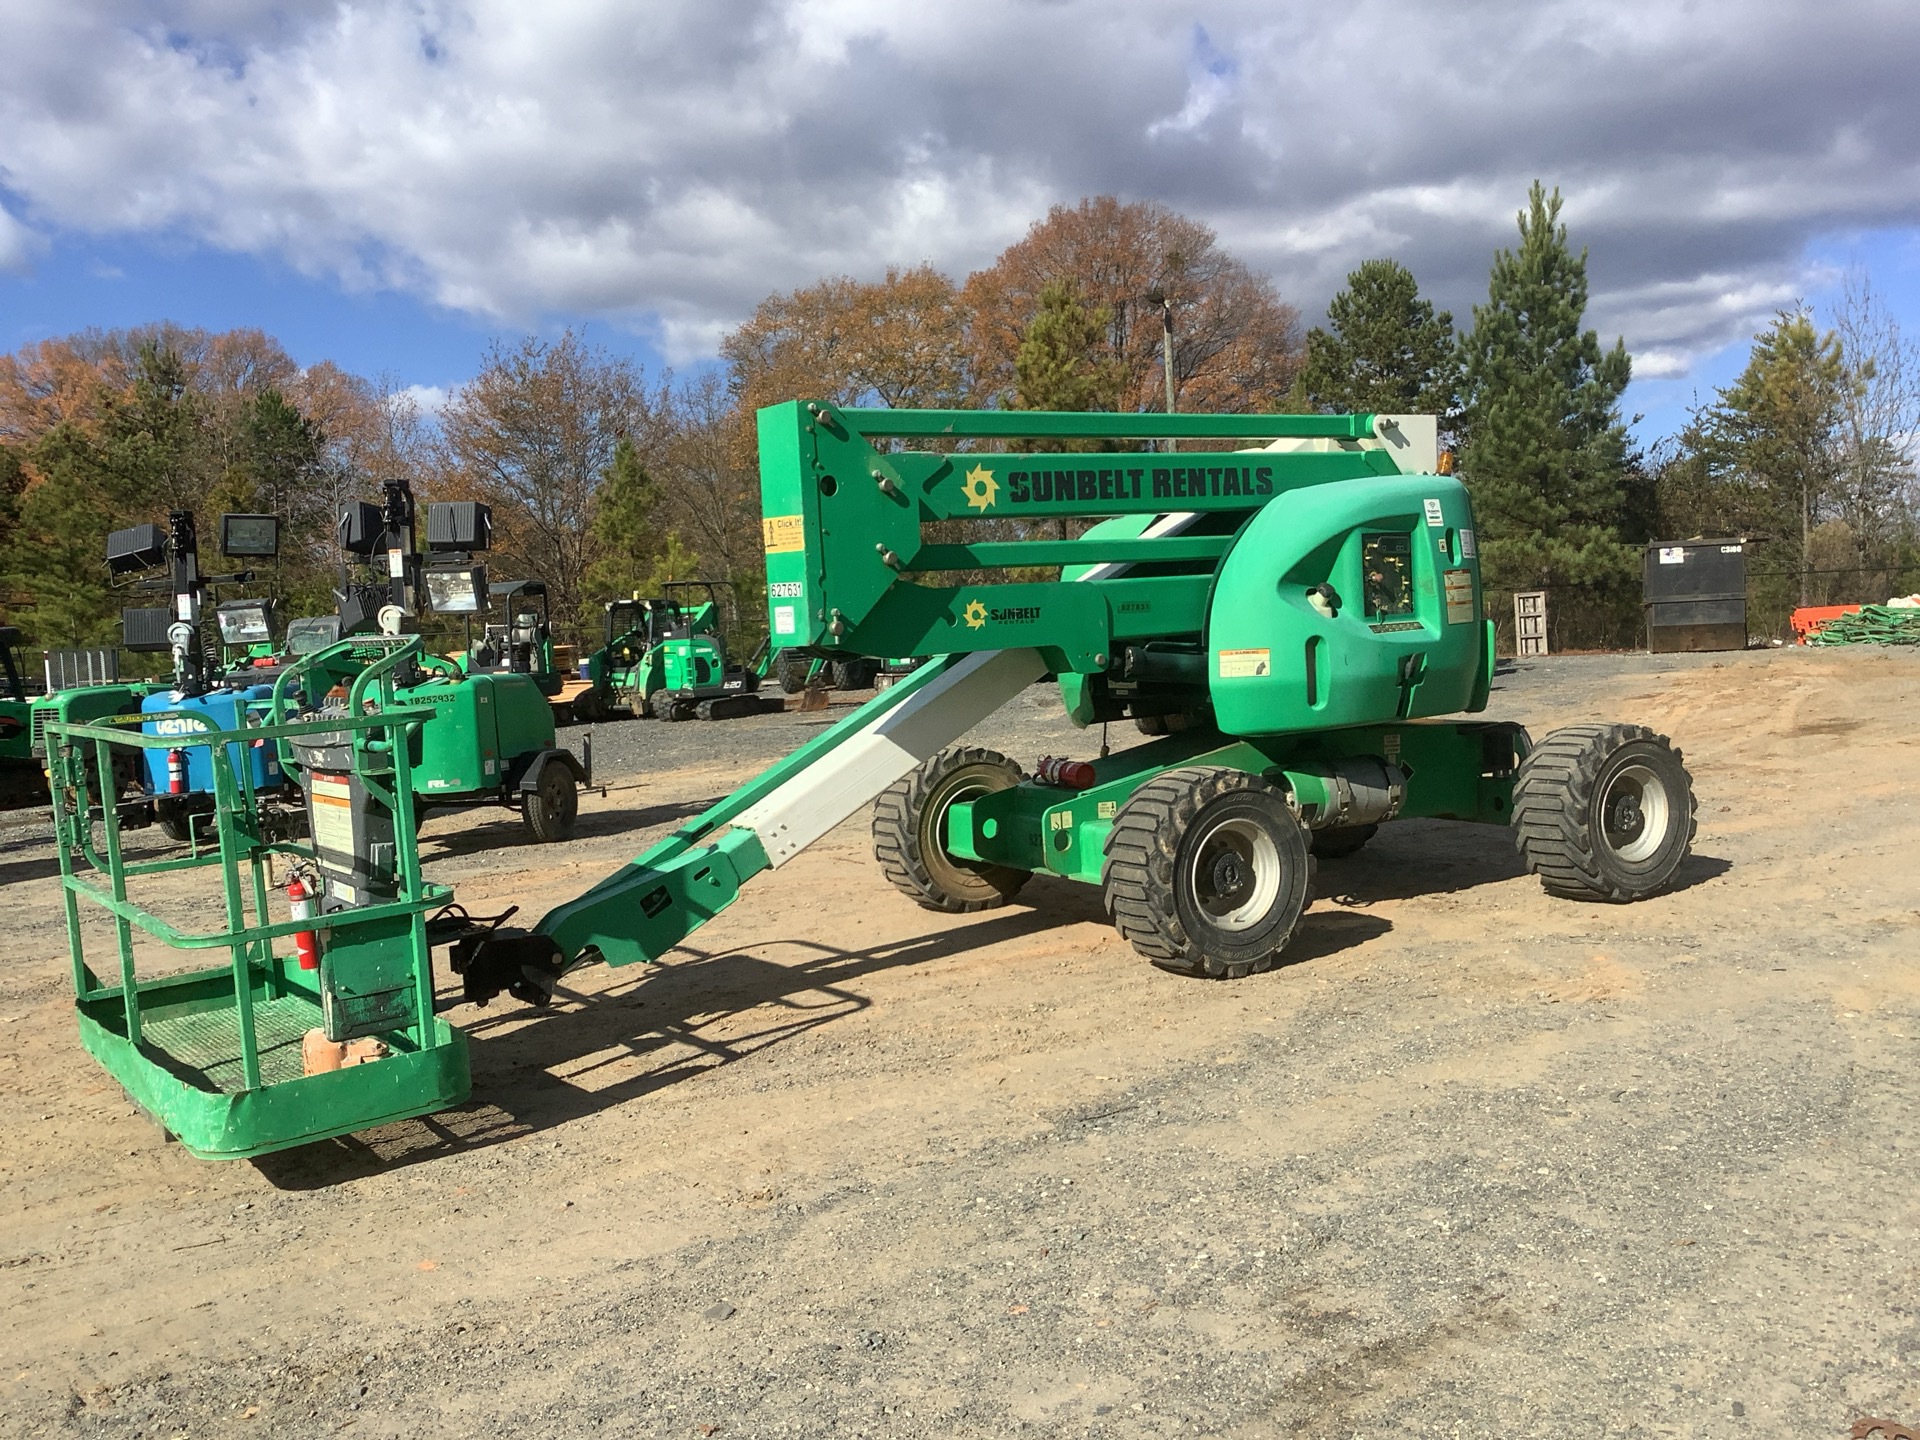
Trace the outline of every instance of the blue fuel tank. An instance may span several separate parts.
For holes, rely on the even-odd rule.
[[[271,685],[257,685],[234,689],[218,689],[199,696],[181,697],[176,692],[162,691],[147,697],[140,706],[143,715],[176,711],[205,713],[211,724],[230,729],[243,725],[248,702],[271,698]],[[237,779],[250,769],[255,791],[278,789],[284,780],[272,745],[235,742],[228,746]],[[214,791],[211,745],[182,745],[187,759],[187,793],[210,794]],[[167,749],[144,750],[146,788],[150,794],[161,796],[171,794]],[[142,731],[147,734],[186,736],[201,733],[189,719],[177,717],[142,722]]]

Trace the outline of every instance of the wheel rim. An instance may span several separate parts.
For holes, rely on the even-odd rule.
[[[1221,819],[1203,833],[1194,848],[1189,879],[1194,902],[1209,922],[1221,930],[1236,932],[1251,929],[1267,916],[1279,896],[1281,863],[1278,848],[1270,834],[1254,821],[1236,816]]]
[[[930,863],[936,858],[957,871],[969,874],[976,873],[976,864],[953,855],[946,843],[948,814],[955,803],[977,799],[992,792],[993,788],[970,777],[933,796],[923,811],[923,826],[920,838],[923,853]]]
[[[1638,863],[1653,857],[1665,842],[1669,828],[1671,807],[1666,783],[1649,767],[1635,762],[1622,766],[1608,781],[1600,801],[1601,834],[1609,850],[1623,862]]]

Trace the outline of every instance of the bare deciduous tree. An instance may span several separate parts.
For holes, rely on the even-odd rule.
[[[588,532],[594,496],[622,438],[632,438],[643,455],[655,448],[659,406],[636,364],[593,346],[571,330],[552,343],[531,336],[511,346],[494,346],[478,375],[451,399],[441,415],[444,497],[465,493],[494,506],[496,568],[546,583],[555,613],[571,617],[583,609],[581,578],[591,558]]]

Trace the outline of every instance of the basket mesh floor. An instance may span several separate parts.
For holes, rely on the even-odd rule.
[[[237,1013],[231,1006],[199,1012],[144,1020],[141,1034],[146,1045],[165,1054],[178,1074],[202,1089],[233,1094],[244,1089]],[[254,1001],[253,1013],[262,1084],[300,1078],[303,1072],[302,1036],[321,1021],[318,1005],[299,996]]]

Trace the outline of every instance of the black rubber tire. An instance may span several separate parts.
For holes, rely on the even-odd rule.
[[[782,691],[787,694],[795,694],[804,689],[813,662],[812,657],[798,651],[784,650],[776,655],[773,667],[773,676]]]
[[[578,794],[573,773],[563,764],[550,763],[543,769],[537,789],[522,796],[522,819],[535,841],[553,843],[569,840],[573,834],[578,812]]]
[[[1378,831],[1378,824],[1334,827],[1312,832],[1311,849],[1315,856],[1322,859],[1335,859],[1348,857],[1358,852]]]
[[[1666,738],[1645,727],[1625,724],[1584,724],[1553,731],[1522,762],[1515,783],[1512,819],[1516,845],[1529,871],[1537,874],[1548,893],[1565,898],[1625,902],[1651,896],[1669,883],[1690,852],[1697,827],[1696,802],[1682,756]],[[1645,832],[1650,820],[1661,825],[1655,836]]]
[[[1032,878],[1026,870],[958,859],[944,847],[945,813],[955,801],[1015,787],[1025,778],[1016,763],[997,752],[976,747],[953,747],[923,762],[913,773],[889,787],[876,802],[871,830],[875,854],[889,882],[925,908],[951,914],[971,913],[1005,904]]]
[[[581,692],[572,702],[572,710],[575,721],[582,724],[603,724],[611,718],[611,711],[598,689],[590,688]]]
[[[155,821],[167,838],[178,843],[185,843],[191,840],[191,821],[193,812],[184,802],[168,797],[159,797],[154,802]]]
[[[649,697],[647,704],[648,711],[656,719],[669,722],[687,721],[694,715],[694,706],[678,698],[676,692],[661,689]]]
[[[1283,791],[1254,775],[1239,770],[1192,767],[1167,771],[1141,787],[1119,811],[1107,841],[1102,879],[1105,905],[1119,933],[1149,962],[1175,973],[1233,980],[1271,968],[1279,959],[1310,899],[1314,867],[1308,832]],[[1269,867],[1272,893],[1263,909],[1236,926],[1217,921],[1202,890],[1201,860],[1215,856],[1210,876],[1228,876],[1226,903],[1237,892],[1242,867],[1253,885],[1263,885],[1259,867]],[[1245,903],[1259,903],[1256,892]]]
[[[831,681],[834,690],[855,691],[871,688],[879,667],[878,661],[870,659],[833,660],[830,665]]]

